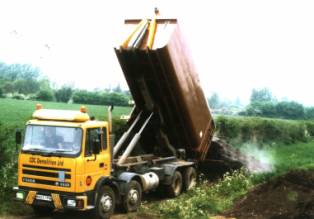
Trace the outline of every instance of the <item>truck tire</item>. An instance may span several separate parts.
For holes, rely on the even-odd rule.
[[[32,205],[33,211],[35,215],[40,216],[49,216],[53,213],[54,209],[55,208],[43,206]]]
[[[188,167],[184,172],[184,189],[185,191],[189,191],[190,190],[196,186],[197,176],[197,175],[196,171],[194,167]]]
[[[116,201],[116,199],[115,194],[113,190],[110,186],[104,185],[106,186],[101,187],[99,191],[97,196],[96,205],[93,213],[96,219],[109,219],[110,217],[114,212]]]
[[[128,187],[128,191],[126,195],[123,199],[123,211],[126,212],[132,212],[137,211],[141,203],[142,194],[142,190],[141,186],[137,181],[133,180],[129,183]]]
[[[182,191],[183,185],[182,179],[182,175],[179,171],[175,171],[171,185],[167,186],[167,191],[171,198],[172,197],[176,197],[180,195]]]

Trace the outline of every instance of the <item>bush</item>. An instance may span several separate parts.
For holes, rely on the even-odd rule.
[[[111,104],[118,106],[128,106],[128,96],[122,93],[112,92],[114,93],[104,92],[98,92],[94,91],[94,92],[82,90],[79,90],[74,93],[73,97],[73,101],[76,103],[85,104],[104,105],[113,105]]]
[[[309,108],[305,108],[305,118],[308,119],[314,119],[314,107],[307,107]]]
[[[25,99],[25,96],[22,94],[18,93],[14,93],[12,96],[12,99],[23,100]]]
[[[289,101],[281,101],[283,102],[279,102],[276,107],[277,109],[278,114],[281,118],[294,119],[304,119],[304,109],[303,105],[293,101],[287,102]]]
[[[302,121],[294,121],[275,119],[270,119],[254,117],[227,117],[221,116],[216,119],[216,132],[219,136],[236,145],[250,142],[260,144],[285,143],[289,144],[294,143],[300,141],[306,141],[308,136],[314,136],[314,123],[306,123]]]
[[[54,95],[52,91],[48,89],[44,89],[40,90],[36,95],[36,98],[37,100],[50,101],[54,100]]]
[[[308,108],[307,112],[304,108],[303,105],[293,101],[284,101],[280,102],[254,102],[250,104],[247,106],[245,111],[239,113],[239,115],[248,116],[256,116],[272,118],[294,119],[303,119],[306,117],[310,117],[314,116],[314,110],[309,108]]]
[[[12,136],[13,130],[13,129],[6,128],[2,125],[0,123],[0,173],[1,177],[0,184],[0,200],[3,200],[7,193],[11,191],[12,187],[12,186],[16,184],[16,177],[17,169],[16,171],[17,165],[17,161],[15,153],[15,147]]]
[[[70,99],[71,98],[73,93],[73,89],[71,87],[67,87],[66,86],[62,87],[62,88],[55,91],[55,96],[57,101],[59,102],[63,102],[67,103]]]
[[[143,206],[141,211],[147,212],[149,211],[162,216],[162,218],[181,218],[185,219],[198,218],[207,218],[211,214],[215,214],[220,213],[227,209],[231,207],[234,201],[244,196],[253,185],[249,177],[245,173],[244,171],[240,170],[241,171],[236,171],[232,174],[228,173],[224,175],[223,179],[213,185],[208,184],[208,182],[204,181],[194,189],[186,193],[175,199],[169,200],[164,201],[159,203],[148,206]]]
[[[312,137],[314,137],[314,121],[306,121],[305,123],[307,131],[307,134]]]

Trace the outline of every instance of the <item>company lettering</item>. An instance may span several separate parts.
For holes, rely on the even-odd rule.
[[[30,157],[29,160],[30,163],[35,164],[47,165],[54,166],[62,166],[64,165],[64,161],[57,161],[49,159],[50,158],[44,159],[32,157]]]

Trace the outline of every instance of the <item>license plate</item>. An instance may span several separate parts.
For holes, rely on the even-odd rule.
[[[52,197],[50,196],[45,195],[41,195],[37,194],[36,196],[36,200],[37,200],[50,201],[48,202],[52,201]]]

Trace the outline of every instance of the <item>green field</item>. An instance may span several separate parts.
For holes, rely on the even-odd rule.
[[[231,142],[237,143],[237,147],[243,149],[244,152],[253,148],[255,152],[248,155],[263,155],[262,157],[267,158],[273,167],[272,172],[267,172],[255,174],[248,174],[243,171],[227,174],[224,178],[217,182],[210,184],[205,180],[190,192],[186,193],[175,199],[165,201],[148,203],[143,205],[141,209],[143,213],[155,214],[164,218],[209,218],[209,216],[221,213],[233,206],[234,201],[246,195],[248,191],[258,184],[265,181],[294,169],[305,169],[314,168],[314,123],[309,121],[295,121],[245,117],[224,117],[216,119],[218,133],[223,137]],[[38,101],[31,101],[4,99],[0,99],[0,122],[3,127],[8,127],[13,128],[17,127],[22,128],[26,121],[30,119],[33,112]],[[7,160],[11,160],[12,166],[3,166],[0,173],[5,179],[0,184],[0,199],[14,195],[11,191],[12,186],[16,184],[16,159],[11,159],[15,154],[8,150],[4,150],[7,154]],[[100,120],[107,119],[107,106],[102,106],[86,105],[89,115],[95,117]],[[42,101],[43,108],[56,109],[64,109],[79,110],[81,104],[68,104]],[[25,210],[22,206],[15,207],[21,209],[18,211],[11,208],[12,204],[17,205],[11,201],[0,203],[0,215],[7,214],[24,214]],[[115,107],[112,115],[116,118],[131,111],[131,108],[125,107]],[[11,138],[7,146],[14,148],[13,139],[14,134],[4,134],[5,138]]]
[[[35,109],[36,103],[41,103],[44,108],[51,109],[79,110],[81,105],[82,104],[71,104],[52,102],[39,101],[18,100],[10,99],[6,99],[0,98],[0,123],[6,126],[17,127],[22,127],[26,121],[30,119]],[[90,116],[95,116],[97,120],[102,120],[107,119],[107,106],[85,105],[87,109]],[[131,111],[131,107],[114,107],[113,117],[119,117],[120,115],[127,114]]]

